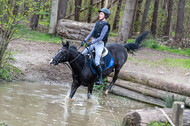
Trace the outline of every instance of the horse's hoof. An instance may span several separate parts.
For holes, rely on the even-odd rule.
[[[103,98],[106,98],[107,94],[105,92],[103,95]]]
[[[93,98],[89,99],[88,98],[87,103],[94,104],[99,104],[99,102],[95,99],[91,99]]]
[[[70,98],[68,94],[64,99],[66,101],[74,101],[74,99]]]

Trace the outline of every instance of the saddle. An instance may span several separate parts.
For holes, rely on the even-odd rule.
[[[102,68],[103,72],[104,71],[114,65],[114,61],[112,55],[111,54],[106,47],[104,47],[101,58],[100,59],[100,64]],[[92,51],[91,57],[89,58],[90,62],[90,67],[93,73],[96,74],[96,70],[95,59],[95,51]]]

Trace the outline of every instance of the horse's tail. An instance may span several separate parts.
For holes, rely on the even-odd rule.
[[[135,43],[128,43],[124,44],[124,47],[128,50],[126,51],[131,52],[132,50],[132,52],[140,48],[141,47],[143,46],[140,46],[142,41],[146,38],[149,33],[150,35],[150,31],[146,31],[144,32],[137,37]]]

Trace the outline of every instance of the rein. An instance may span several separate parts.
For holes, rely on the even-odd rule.
[[[71,71],[73,71],[70,65],[72,63],[76,60],[78,59],[81,54],[80,52],[73,60],[67,63],[62,63],[68,66]],[[80,75],[83,70],[84,66],[83,65],[82,69],[76,76]],[[77,49],[78,50],[79,50],[81,46]],[[69,50],[68,48],[68,52],[69,54]],[[69,64],[68,65],[68,63],[69,63]],[[84,63],[84,65],[85,65],[85,64]]]

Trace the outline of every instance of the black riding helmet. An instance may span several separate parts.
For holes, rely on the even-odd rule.
[[[105,18],[108,18],[110,16],[110,12],[107,8],[103,8],[97,12],[100,12],[98,13],[103,12],[105,14]]]

